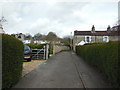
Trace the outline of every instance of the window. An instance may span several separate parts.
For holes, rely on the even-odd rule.
[[[89,42],[90,42],[90,37],[86,37],[86,41]]]
[[[18,36],[18,38],[21,38],[21,36]]]
[[[103,36],[103,42],[109,42],[109,37],[107,36]]]
[[[91,41],[91,36],[85,36],[85,41],[86,43],[90,43]]]

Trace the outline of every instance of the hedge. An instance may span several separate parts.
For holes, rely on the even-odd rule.
[[[90,44],[89,46],[89,44],[81,46],[77,46],[76,49],[76,53],[80,56],[87,62],[89,63],[95,67],[106,76],[108,80],[111,84],[113,87],[117,87],[117,89],[120,85],[119,86],[120,80],[120,69],[118,63],[119,65],[120,59],[118,58],[120,58],[118,51],[120,51],[120,41],[111,41],[113,42],[105,43],[98,43]]]
[[[3,34],[2,37],[2,88],[9,88],[19,80],[21,76],[22,72],[23,57],[23,53],[24,49],[23,50],[24,46],[23,48],[23,43],[19,40],[14,37],[11,37],[13,36]]]
[[[43,48],[44,45],[47,45],[45,44],[38,44],[40,45],[34,44],[26,44],[32,49],[39,49]]]

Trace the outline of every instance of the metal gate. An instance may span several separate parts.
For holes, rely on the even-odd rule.
[[[48,59],[49,51],[49,45],[44,45],[46,46],[42,46],[44,47],[40,49],[32,49],[32,59],[35,60],[39,60],[44,59],[44,60]]]

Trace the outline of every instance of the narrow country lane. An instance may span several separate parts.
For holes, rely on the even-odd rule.
[[[73,52],[69,51],[64,51],[57,54],[52,57],[46,62],[42,64],[37,68],[28,74],[23,77],[13,88],[104,88],[108,87],[108,85],[103,79],[99,73],[98,73],[94,70],[81,59]]]

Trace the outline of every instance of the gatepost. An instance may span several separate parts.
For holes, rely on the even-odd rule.
[[[48,43],[46,46],[46,61],[48,59],[49,47]]]
[[[44,51],[44,55],[43,57],[44,61],[46,59],[45,56],[46,58],[45,52],[46,54],[46,46],[43,47]]]

